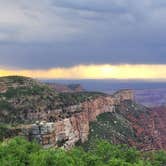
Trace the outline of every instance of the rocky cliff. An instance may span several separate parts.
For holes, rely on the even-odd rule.
[[[122,101],[127,100],[133,100],[133,94],[131,90],[124,90],[118,92],[112,96],[101,96],[95,99],[83,102],[83,103],[65,108],[65,112],[71,113],[70,114],[70,116],[63,119],[57,119],[52,117],[57,115],[55,114],[59,111],[57,109],[53,112],[48,112],[43,115],[43,112],[42,115],[43,119],[41,119],[40,118],[40,122],[29,126],[28,130],[24,130],[24,134],[31,139],[35,139],[43,145],[47,147],[48,146],[63,146],[67,148],[71,147],[72,146],[81,139],[81,142],[85,142],[88,138],[89,132],[89,123],[96,120],[96,117],[101,114],[107,112],[111,112],[115,111],[115,106],[120,105]],[[55,119],[55,121],[49,122],[48,121],[48,120],[52,119],[51,120]],[[42,122],[41,121],[47,119],[47,121]]]
[[[53,122],[40,122],[36,124],[31,125],[29,129],[24,132],[30,139],[35,139],[39,142],[46,147],[55,146],[62,146],[66,148],[70,148],[78,142],[82,142],[93,141],[97,138],[101,139],[106,139],[115,144],[124,143],[129,145],[134,146],[141,150],[146,151],[162,149],[166,149],[165,138],[165,109],[163,108],[156,108],[153,110],[141,105],[134,102],[134,96],[131,90],[122,90],[117,92],[111,96],[100,96],[95,99],[90,100],[82,103],[78,105],[71,106],[67,108],[68,112],[73,113],[68,117],[58,119]],[[50,116],[49,114],[46,116]]]
[[[127,144],[131,146],[134,146],[143,151],[149,151],[153,150],[166,149],[166,129],[165,131],[166,123],[166,109],[162,107],[163,108],[154,108],[153,110],[129,100],[125,100],[120,103],[120,105],[116,106],[115,111],[116,112],[110,112],[102,114],[97,117],[97,121],[91,122],[90,125],[90,133],[88,139],[88,140],[85,144],[86,148],[87,146],[88,148],[89,144],[93,143],[95,139],[105,139],[114,144],[120,144],[122,143]]]

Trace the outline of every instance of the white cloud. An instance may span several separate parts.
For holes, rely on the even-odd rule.
[[[56,7],[52,7],[49,3],[45,3],[45,1],[37,1],[30,0],[26,1],[22,0],[15,1],[17,0],[0,0],[0,41],[4,41],[6,40],[11,42],[12,41],[42,41],[60,41],[68,38],[74,35],[81,33],[83,27],[79,26],[80,24],[79,22],[71,20],[71,18],[66,17],[68,13],[67,8],[65,11],[64,9],[60,11],[60,9]],[[5,28],[2,27],[7,27],[7,31]]]
[[[105,36],[115,36],[119,33],[124,33],[125,30],[130,31],[131,29],[136,30],[141,27],[147,29],[151,26],[155,26],[156,27],[159,22],[161,26],[166,26],[164,22],[163,18],[166,13],[166,5],[160,0],[156,2],[155,0],[142,0],[138,1],[128,0],[114,0],[110,1],[106,0],[79,0],[75,1],[71,0],[15,0],[0,0],[0,41],[21,41],[25,42],[38,41],[42,42],[53,41],[59,41],[70,40],[79,36],[87,34],[92,35],[92,38],[101,31],[103,31]],[[7,26],[7,30],[2,28]]]

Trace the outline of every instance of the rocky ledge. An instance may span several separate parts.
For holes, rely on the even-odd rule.
[[[89,131],[89,126],[90,122],[95,121],[97,116],[103,113],[108,112],[114,112],[116,107],[126,100],[134,100],[134,96],[132,90],[123,90],[116,92],[114,95],[110,96],[100,96],[97,98],[92,100],[86,101],[77,105],[72,106],[65,108],[71,115],[68,117],[64,118],[54,119],[54,118],[58,112],[58,109],[53,112],[48,112],[41,116],[39,121],[34,124],[21,126],[21,134],[26,136],[29,140],[35,139],[36,140],[44,146],[47,147],[58,146],[62,146],[66,148],[69,148],[75,145],[75,143],[79,141],[84,142],[88,139]],[[63,112],[60,109],[59,112]],[[52,117],[53,121],[50,120]]]

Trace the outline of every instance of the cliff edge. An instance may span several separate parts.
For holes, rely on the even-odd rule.
[[[164,129],[165,124],[164,117],[162,117],[160,112],[158,113],[142,105],[135,103],[133,91],[128,89],[118,91],[112,95],[96,92],[84,92],[62,93],[57,92],[54,88],[27,77],[11,76],[13,77],[4,77],[0,78],[0,138],[1,140],[18,135],[26,136],[30,140],[36,140],[45,147],[52,147],[57,146],[66,148],[70,148],[79,142],[82,143],[88,144],[96,139],[106,139],[115,144],[124,143],[132,146],[136,146],[138,149],[146,151],[147,150],[166,149]]]

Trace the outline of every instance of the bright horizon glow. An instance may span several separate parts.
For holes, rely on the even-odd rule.
[[[70,67],[63,68],[41,69],[40,70],[36,69],[7,69],[0,69],[0,76],[13,76],[11,75],[25,76],[40,79],[123,79],[139,79],[148,80],[152,79],[161,80],[166,80],[166,65],[162,65],[152,64],[153,65],[145,64],[135,64],[137,65],[132,64],[112,65],[107,64],[104,64],[100,65],[81,65]]]

